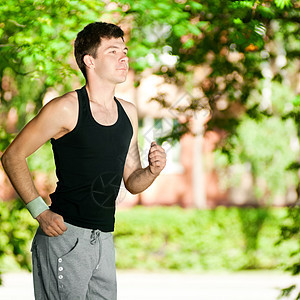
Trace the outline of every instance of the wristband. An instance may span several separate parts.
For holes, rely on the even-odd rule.
[[[41,196],[38,196],[38,197],[31,201],[27,204],[26,203],[26,207],[32,216],[34,218],[35,218],[40,214],[46,210],[49,209],[48,205],[45,203]]]

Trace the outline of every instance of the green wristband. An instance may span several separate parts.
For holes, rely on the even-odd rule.
[[[45,203],[41,196],[38,197],[31,201],[26,205],[26,207],[32,216],[34,218],[35,218],[44,211],[48,209],[49,209],[48,205]]]

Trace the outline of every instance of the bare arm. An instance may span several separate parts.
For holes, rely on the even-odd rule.
[[[130,193],[135,194],[140,193],[149,187],[161,172],[165,166],[166,162],[166,154],[163,148],[154,142],[152,142],[148,155],[149,164],[146,168],[142,168],[138,147],[137,138],[138,128],[138,124],[137,113],[135,108],[131,103],[127,111],[131,120],[133,128],[133,136],[130,145],[125,164],[124,169],[123,177],[125,186]]]
[[[15,189],[26,205],[27,204],[34,199],[39,196],[33,181],[27,165],[26,158],[33,153],[51,138],[61,134],[67,131],[72,122],[72,112],[70,99],[62,98],[65,97],[71,97],[69,96],[65,96],[52,100],[42,108],[38,115],[27,124],[5,151],[1,158],[3,167]],[[58,215],[49,210],[47,210],[40,214],[37,219],[45,233],[51,236],[62,234],[66,229],[66,227],[61,216]]]

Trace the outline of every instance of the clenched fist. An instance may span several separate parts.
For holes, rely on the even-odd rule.
[[[67,228],[61,215],[57,214],[50,210],[46,210],[39,215],[36,218],[41,228],[45,234],[51,237],[61,235],[67,230]]]
[[[148,156],[149,167],[150,171],[153,175],[158,176],[165,166],[166,164],[166,154],[164,149],[155,142],[152,142],[151,145]]]

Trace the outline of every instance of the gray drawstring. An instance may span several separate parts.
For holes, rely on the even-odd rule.
[[[90,244],[93,245],[95,244],[97,239],[100,235],[101,231],[99,230],[92,230],[91,233],[90,240]]]

